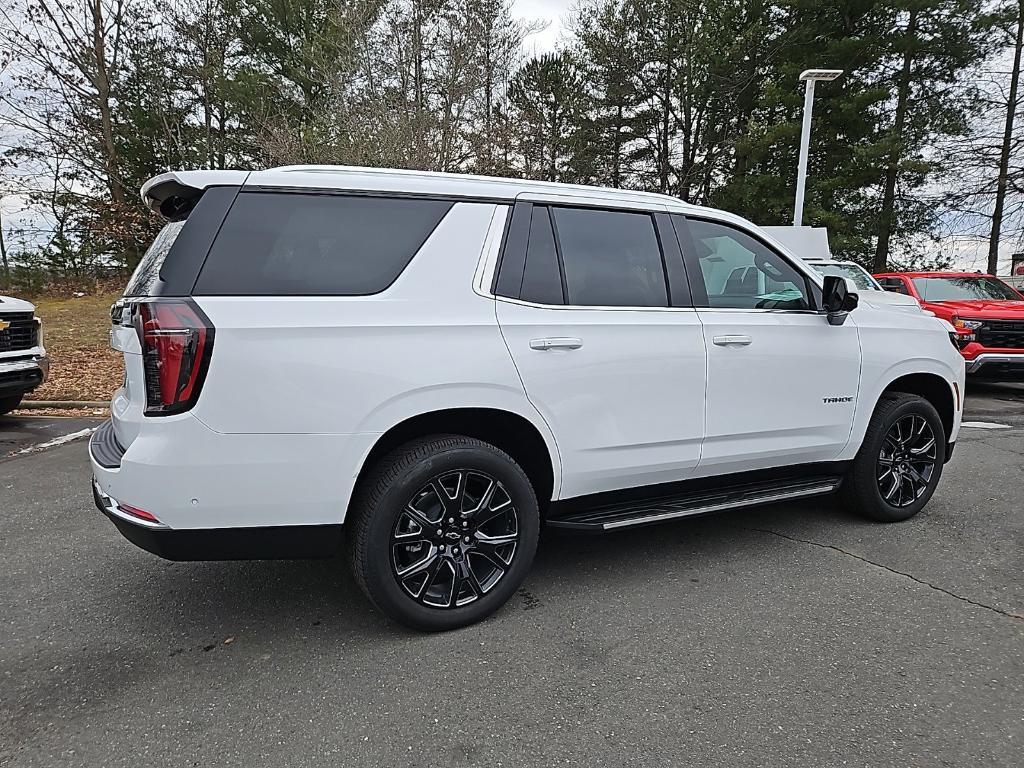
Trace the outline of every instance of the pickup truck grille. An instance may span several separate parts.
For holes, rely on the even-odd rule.
[[[0,330],[0,353],[25,350],[30,349],[38,344],[38,326],[31,311],[21,313],[0,313],[0,326],[8,322],[10,326]]]
[[[1024,348],[1024,321],[986,321],[977,331],[977,341],[985,347],[998,348]]]

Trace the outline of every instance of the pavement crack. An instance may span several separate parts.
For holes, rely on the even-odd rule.
[[[774,530],[761,528],[753,528],[748,530],[769,534],[797,543],[801,543],[827,550],[831,550],[888,572],[908,579],[916,583],[965,603],[987,610],[1018,621],[1024,621],[1024,615],[1015,613],[990,605],[976,601],[958,594],[908,573],[893,568],[831,544],[826,544],[782,533]]]

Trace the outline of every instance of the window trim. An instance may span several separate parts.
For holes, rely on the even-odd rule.
[[[822,315],[824,311],[820,308],[822,299],[822,289],[813,278],[811,271],[804,264],[798,264],[767,242],[758,233],[732,221],[704,215],[691,215],[687,213],[673,213],[672,218],[683,252],[683,257],[691,287],[691,293],[699,295],[694,295],[694,306],[699,310],[736,313],[773,313]],[[796,309],[744,307],[711,307],[709,301],[690,225],[691,221],[705,222],[736,230],[752,238],[787,264],[803,277],[808,297],[811,307],[807,309]],[[678,222],[682,222],[685,235],[679,232]],[[693,274],[699,275],[699,279],[694,279]]]
[[[483,279],[490,287],[490,297],[511,303],[538,308],[572,310],[658,311],[694,311],[689,280],[686,272],[682,245],[671,223],[672,210],[647,207],[618,206],[580,201],[517,200],[508,217],[491,279]],[[552,208],[565,208],[604,212],[641,214],[650,217],[659,251],[666,291],[666,305],[594,305],[569,303],[562,249]],[[519,281],[519,290],[513,292],[507,284],[504,290],[499,290],[502,270],[512,268],[518,271],[520,259],[525,271],[529,236],[529,227],[535,207],[546,208],[550,217],[562,283],[565,304],[544,304],[521,298],[522,277]],[[518,210],[526,223],[526,239],[520,243],[511,229]],[[514,261],[506,262],[506,254],[510,254]],[[524,213],[529,208],[529,219]]]

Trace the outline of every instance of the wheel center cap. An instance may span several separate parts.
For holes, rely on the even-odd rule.
[[[458,541],[461,537],[460,531],[454,530],[450,530],[445,534],[445,538],[451,541]]]

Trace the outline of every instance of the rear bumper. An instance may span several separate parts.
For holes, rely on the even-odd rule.
[[[98,509],[106,515],[125,538],[140,548],[167,560],[178,561],[232,560],[249,559],[302,559],[332,557],[340,548],[342,525],[283,526],[250,528],[227,528],[174,530],[165,525],[134,518],[121,510],[117,501],[102,492],[94,480],[92,486],[94,501]]]
[[[1015,353],[1009,352],[992,353],[984,352],[965,362],[965,367],[967,374],[981,378],[991,378],[1015,381],[1024,379],[1024,351]]]
[[[359,469],[377,437],[371,433],[344,435],[267,434],[227,434],[214,432],[189,413],[155,419],[144,419],[133,438],[130,429],[116,429],[122,443],[114,445],[115,430],[101,427],[90,445],[91,470],[103,493],[126,504],[145,510],[173,529],[236,528],[342,524]]]
[[[48,376],[50,364],[48,356],[33,354],[31,355],[21,355],[15,358],[0,358],[0,397],[10,396],[27,393],[45,382]]]

